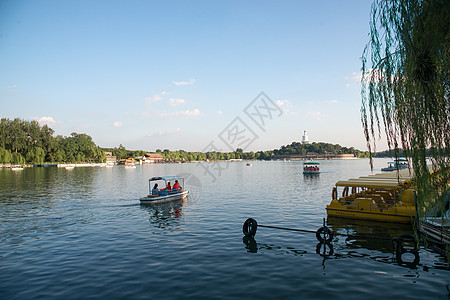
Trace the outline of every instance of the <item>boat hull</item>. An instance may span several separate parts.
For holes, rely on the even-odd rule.
[[[176,200],[180,200],[186,198],[188,193],[188,191],[183,191],[185,192],[174,194],[172,194],[165,196],[148,197],[148,196],[140,198],[140,200],[141,204],[145,204],[160,203],[168,202]]]
[[[303,171],[303,174],[320,174],[320,171]]]
[[[369,211],[362,211],[346,209],[340,209],[327,207],[327,215],[330,216],[342,218],[356,219],[363,220],[367,220],[383,222],[402,223],[410,223],[415,218],[409,214],[395,214],[379,212]]]
[[[421,233],[433,241],[441,244],[445,244],[449,245],[450,243],[450,229],[448,225],[443,227],[439,224],[434,223],[436,222],[423,221],[420,228]]]

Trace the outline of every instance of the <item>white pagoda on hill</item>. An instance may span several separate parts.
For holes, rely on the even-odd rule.
[[[306,131],[304,131],[304,136],[303,134],[301,143],[304,144],[309,144],[309,141]]]

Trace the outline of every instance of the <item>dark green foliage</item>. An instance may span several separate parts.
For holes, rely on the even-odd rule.
[[[12,159],[11,153],[10,151],[1,147],[0,148],[0,163],[5,164],[7,164],[11,163],[11,157]]]
[[[72,133],[70,137],[63,137],[61,136],[53,137],[54,130],[45,125],[41,127],[37,121],[26,121],[17,118],[13,120],[2,118],[0,122],[0,163],[24,164],[26,162],[33,164],[41,164],[45,162],[102,162],[106,161],[106,157],[103,151],[97,147],[90,136],[83,134]]]
[[[294,142],[289,145],[283,146],[279,149],[273,151],[274,155],[305,155],[308,153],[316,153],[321,155],[326,154],[356,154],[359,158],[368,157],[369,153],[358,150],[352,147],[349,148],[340,146],[339,144],[333,144],[321,142],[314,142],[310,144],[303,144],[299,142]]]

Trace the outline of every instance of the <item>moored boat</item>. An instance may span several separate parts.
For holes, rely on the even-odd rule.
[[[9,167],[12,169],[10,170],[18,171],[22,170],[25,168],[21,165],[16,165]]]
[[[407,170],[399,172],[399,176],[395,176],[387,177],[382,174],[343,181],[338,181],[332,191],[332,201],[326,208],[328,216],[334,216],[344,218],[359,219],[388,222],[409,223],[416,217],[415,198],[415,191],[412,184],[413,178]],[[340,191],[342,197],[337,197]]]
[[[396,171],[401,170],[407,169],[409,165],[408,166],[408,161],[405,159],[396,159],[392,162],[388,162],[388,167],[382,168],[381,171],[388,172]]]
[[[141,205],[142,204],[159,203],[183,199],[187,197],[189,191],[184,189],[184,178],[180,176],[167,176],[163,177],[153,177],[149,179],[149,193],[147,196],[140,198]],[[174,187],[169,189],[167,188],[169,183],[173,183]],[[163,189],[157,189],[158,186],[163,186]],[[178,183],[178,186],[175,184]]]
[[[311,161],[307,162],[304,162],[303,167],[303,174],[320,174],[320,163]]]
[[[423,218],[420,223],[420,232],[428,239],[432,242],[445,246],[446,245],[450,245],[450,215],[449,202],[450,192],[448,192],[443,204],[444,209],[440,209],[437,205],[430,211],[428,215]]]
[[[136,168],[135,160],[133,158],[129,158],[125,161],[124,166],[125,164],[125,168]]]

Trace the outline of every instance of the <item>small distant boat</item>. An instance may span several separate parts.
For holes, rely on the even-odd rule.
[[[381,171],[388,172],[390,172],[400,170],[407,169],[409,165],[408,166],[408,161],[405,159],[397,159],[392,162],[388,162],[388,167],[382,168]]]
[[[68,170],[74,169],[74,166],[68,165],[70,166],[66,166],[65,169]]]
[[[109,164],[107,164],[106,166],[107,168],[111,168],[115,165]]]
[[[249,162],[248,161],[246,165],[248,166],[252,166],[253,165]]]
[[[149,179],[149,195],[141,198],[140,199],[141,204],[161,203],[170,201],[183,199],[186,198],[189,191],[184,189],[184,178],[180,176],[166,176],[164,177],[153,177]],[[152,191],[153,187],[157,182],[158,186],[166,187],[170,181],[173,185],[176,180],[180,181],[179,182],[179,188],[173,188],[169,191],[165,188],[158,191]]]
[[[136,168],[135,162],[134,159],[127,159],[125,162],[125,168]]]
[[[303,170],[303,174],[320,174],[320,163],[311,161],[307,162],[304,162]]]
[[[19,171],[24,169],[24,167],[20,165],[17,165],[9,167],[12,169],[10,170]]]

